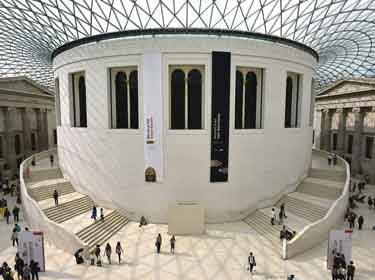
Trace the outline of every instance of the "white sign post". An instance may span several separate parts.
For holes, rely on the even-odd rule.
[[[44,242],[44,237],[43,232],[35,230],[33,231],[23,231],[19,232],[19,238],[18,253],[25,263],[30,264],[31,260],[38,262],[40,269],[40,271],[45,272],[45,265]]]
[[[346,263],[349,263],[352,257],[352,237],[351,235],[352,231],[350,230],[331,230],[329,236],[327,252],[327,268],[332,270],[334,255],[337,253],[344,254]]]

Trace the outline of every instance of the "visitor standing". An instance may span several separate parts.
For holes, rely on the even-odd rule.
[[[58,206],[58,201],[59,195],[57,190],[54,190],[53,195],[54,200],[55,202],[55,206]]]
[[[16,244],[18,248],[18,233],[15,228],[14,230],[13,228],[13,231],[11,237],[13,247],[15,247]]]
[[[24,264],[25,266],[23,259],[18,255],[20,254],[16,253],[15,260],[15,270],[17,273],[17,275],[18,279],[22,279]]]
[[[363,227],[364,220],[363,216],[359,216],[358,220],[358,224],[359,230],[362,230],[362,225]]]
[[[15,205],[12,211],[14,218],[14,222],[17,223],[19,222],[19,216],[20,208],[16,205]]]
[[[287,218],[285,210],[285,203],[283,202],[280,206],[280,212],[282,212],[283,216],[283,218],[287,219],[285,218]]]
[[[6,220],[7,224],[9,224],[9,221],[11,214],[8,208],[6,206],[4,212],[4,217]]]
[[[32,280],[37,279],[35,280],[39,280],[38,272],[40,271],[39,265],[38,262],[31,260],[30,263],[30,270],[32,278]]]
[[[271,225],[274,225],[276,217],[275,209],[273,207],[271,210]]]
[[[162,238],[160,233],[159,233],[156,239],[155,245],[157,249],[157,252],[159,255],[160,251],[162,242]]]
[[[369,195],[368,197],[368,207],[371,211],[372,207],[373,202],[371,197]]]
[[[50,163],[52,167],[54,164],[54,157],[52,153],[50,156]]]
[[[96,222],[97,218],[97,209],[95,205],[94,205],[92,209],[92,213],[91,218],[95,220]]]
[[[101,245],[97,244],[94,250],[94,254],[96,258],[96,262],[98,266],[101,266],[101,261],[100,257],[101,251],[100,246]]]
[[[355,268],[353,261],[350,261],[350,263],[347,267],[347,280],[354,280]]]
[[[104,209],[102,208],[100,208],[100,221],[104,222]]]
[[[30,280],[30,272],[31,274],[30,267],[27,265],[29,264],[25,264],[24,266],[22,276],[23,274],[23,280]]]
[[[174,235],[172,235],[172,238],[170,240],[170,249],[171,253],[173,253],[174,255],[175,245],[176,240]]]
[[[251,251],[248,257],[248,261],[250,273],[252,273],[255,266],[256,266],[256,262],[255,257]]]
[[[120,242],[117,242],[116,248],[115,249],[116,253],[118,256],[118,261],[120,265],[121,262],[121,254],[125,252],[123,250]]]
[[[105,249],[105,254],[107,258],[109,264],[111,264],[111,259],[112,249],[109,243],[107,243]]]

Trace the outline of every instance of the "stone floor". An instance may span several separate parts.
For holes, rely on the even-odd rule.
[[[286,279],[286,275],[293,273],[300,279],[308,280],[323,279],[331,279],[330,274],[325,268],[326,242],[305,253],[287,261],[282,261],[277,253],[269,247],[268,241],[257,235],[243,222],[214,225],[207,225],[207,234],[200,236],[177,236],[175,256],[169,253],[169,238],[166,225],[151,225],[141,228],[135,223],[131,223],[109,241],[114,248],[116,241],[121,241],[125,250],[125,261],[120,265],[116,264],[108,265],[105,259],[103,268],[84,265],[76,265],[72,256],[61,251],[46,242],[46,262],[47,272],[41,274],[41,279],[130,279],[139,280],[148,279],[152,280],[185,279],[206,280],[229,279]],[[356,280],[365,279],[374,279],[375,275],[375,232],[370,229],[375,222],[375,210],[369,211],[366,205],[362,205],[357,212],[365,216],[365,230],[361,232],[357,231],[353,232],[353,259],[357,267]],[[0,220],[0,262],[7,261],[12,263],[15,250],[10,244],[10,236],[12,225],[6,225],[4,220]],[[246,269],[246,262],[247,256],[250,251],[254,252],[257,262],[256,270],[252,277]],[[163,237],[162,253],[158,256],[155,252],[154,241],[159,231]],[[375,186],[368,186],[365,192],[375,196]]]

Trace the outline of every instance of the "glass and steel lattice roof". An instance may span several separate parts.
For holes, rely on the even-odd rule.
[[[21,75],[25,75],[47,86],[52,87],[53,81],[51,54],[57,48],[69,42],[95,35],[118,31],[179,28],[184,29],[214,29],[255,32],[282,37],[302,43],[314,49],[319,54],[320,60],[316,69],[315,78],[319,87],[326,86],[338,79],[353,77],[375,77],[375,0],[369,0],[0,0],[0,77]]]

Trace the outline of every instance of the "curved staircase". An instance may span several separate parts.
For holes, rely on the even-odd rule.
[[[91,251],[97,244],[102,245],[123,228],[129,222],[128,218],[122,215],[117,210],[106,209],[104,221],[99,220],[95,221],[91,221],[91,210],[95,203],[89,196],[80,193],[75,190],[71,183],[64,178],[59,168],[53,167],[46,167],[40,168],[37,163],[36,167],[30,169],[30,176],[25,180],[28,194],[38,203],[39,207],[50,220],[60,224],[79,238],[87,247]],[[53,196],[54,189],[59,193],[59,205],[55,206]],[[97,205],[98,214],[101,207]]]

